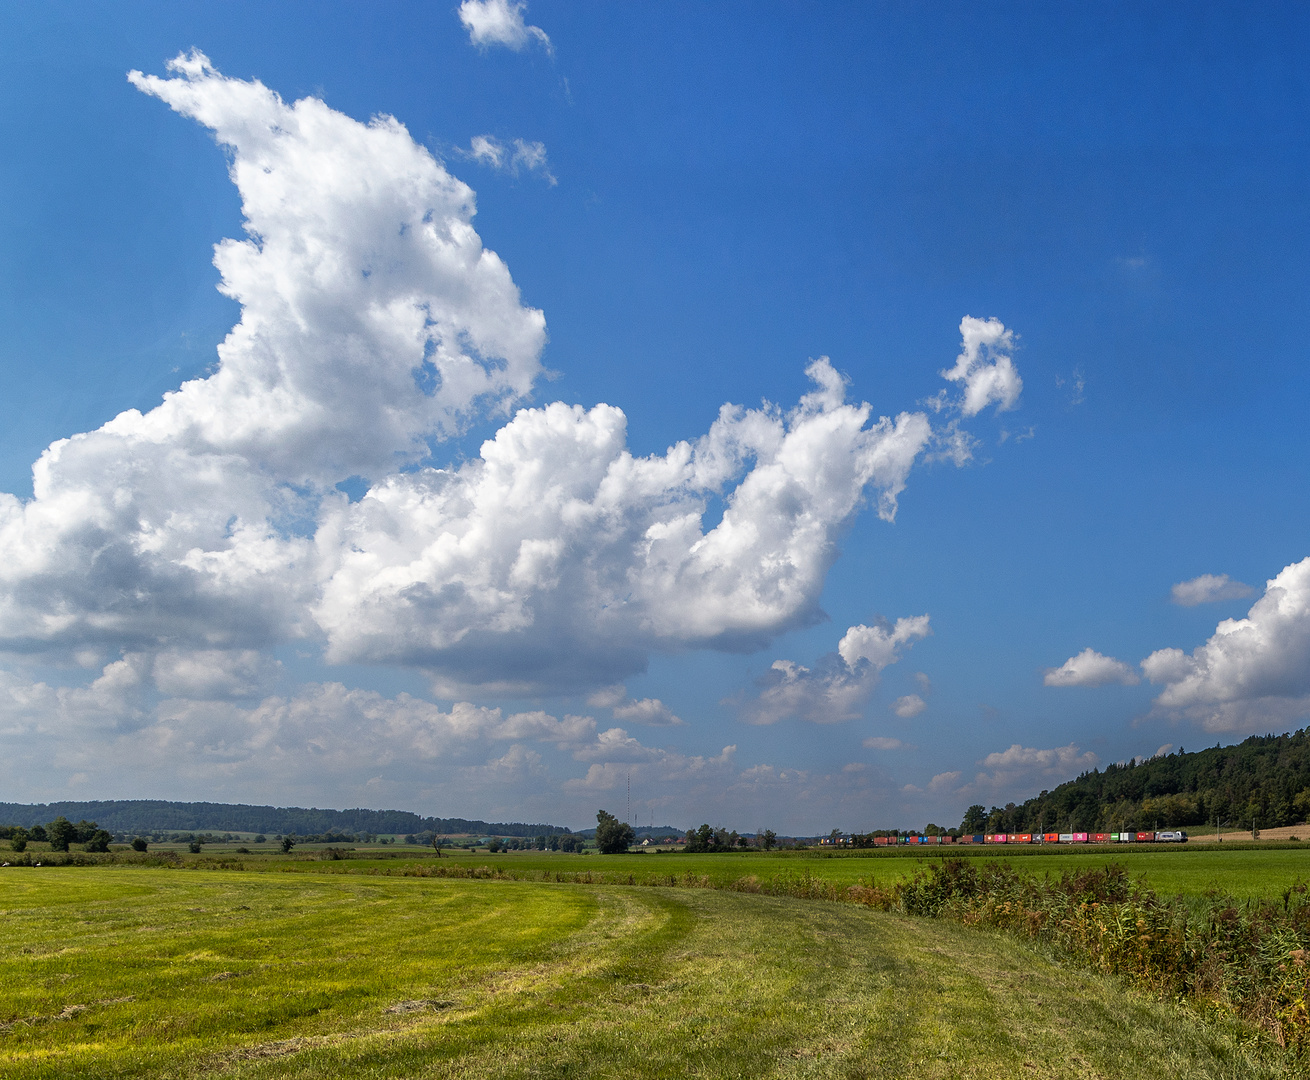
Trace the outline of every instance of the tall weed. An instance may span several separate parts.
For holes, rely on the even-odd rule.
[[[878,908],[996,928],[1043,943],[1053,951],[1102,972],[1118,975],[1153,993],[1236,1014],[1269,1032],[1283,1046],[1301,1056],[1310,1051],[1310,900],[1305,883],[1294,885],[1277,901],[1239,903],[1216,893],[1199,903],[1163,897],[1116,864],[1041,876],[1017,871],[1007,864],[978,864],[971,860],[948,859],[886,889],[874,889],[864,902]]]

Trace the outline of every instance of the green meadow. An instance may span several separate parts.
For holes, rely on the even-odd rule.
[[[817,900],[702,887],[787,874],[855,881],[911,869],[912,860],[759,856],[511,856],[317,861],[303,851],[298,858],[252,857],[245,872],[127,865],[5,868],[0,878],[0,1077],[758,1077],[1267,1077],[1287,1075],[1288,1062],[1271,1043],[1224,1019],[1127,991],[1114,979],[1051,963],[1031,947],[999,933]],[[1273,884],[1290,870],[1282,852],[1254,852],[1275,859],[1241,864]],[[464,872],[486,865],[524,879],[409,876],[423,871]],[[654,885],[657,872],[683,876],[676,887]]]
[[[902,878],[929,862],[956,856],[1009,862],[1023,869],[1040,873],[1119,863],[1163,894],[1193,896],[1219,891],[1241,899],[1274,897],[1298,882],[1310,881],[1310,844],[1270,846],[1233,844],[1154,849],[1133,847],[1037,848],[1001,850],[972,848],[851,852],[747,852],[714,854],[654,853],[605,856],[541,852],[477,853],[446,852],[439,861],[430,853],[392,849],[387,858],[370,858],[370,851],[346,853],[355,857],[324,865],[313,852],[300,852],[296,861],[252,860],[247,865],[281,869],[336,870],[343,872],[405,873],[407,869],[434,870],[438,867],[488,867],[507,876],[529,880],[582,876],[613,883],[652,884],[684,884],[697,879],[720,889],[753,877],[762,883],[812,877],[843,886]]]

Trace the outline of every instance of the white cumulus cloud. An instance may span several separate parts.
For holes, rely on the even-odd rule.
[[[682,725],[683,721],[673,713],[670,708],[657,698],[645,698],[614,706],[612,712],[616,719],[631,721],[652,726],[673,726]]]
[[[1047,749],[1025,747],[1015,742],[1007,750],[991,753],[979,762],[983,770],[976,775],[973,784],[974,789],[988,788],[1014,791],[1046,781],[1064,782],[1098,766],[1099,758],[1092,752],[1083,750],[1074,744]]]
[[[317,556],[311,533],[320,503],[343,478],[381,476],[428,456],[431,442],[455,433],[474,415],[506,410],[530,391],[539,373],[546,328],[541,312],[523,306],[507,269],[472,230],[473,194],[388,116],[361,124],[310,98],[289,105],[262,84],[223,78],[196,52],[171,61],[172,79],[131,73],[133,84],[210,127],[231,155],[230,173],[241,195],[248,239],[220,242],[215,255],[223,292],[241,303],[241,320],[220,346],[216,372],[185,383],[149,413],[125,411],[98,430],[53,443],[33,468],[34,498],[24,501],[0,494],[0,645],[25,650],[104,643],[116,648],[188,641],[201,648],[250,647],[315,632],[307,607],[314,600]]]
[[[899,718],[908,719],[919,715],[926,710],[927,704],[923,698],[917,694],[909,694],[897,698],[892,705],[892,710]]]
[[[789,412],[725,406],[707,435],[650,457],[636,458],[625,448],[626,416],[608,404],[589,409],[559,403],[522,411],[462,467],[393,474],[352,505],[341,499],[325,509],[318,539],[326,571],[314,616],[327,635],[331,660],[411,664],[429,669],[446,697],[476,685],[510,692],[607,684],[643,669],[648,650],[687,647],[752,647],[816,617],[818,596],[841,530],[873,488],[880,515],[890,520],[913,462],[928,440],[931,428],[922,413],[872,420],[871,406],[846,403],[840,378],[823,358],[808,369],[818,387]],[[722,497],[726,509],[708,532],[701,527],[711,496]]]
[[[962,350],[953,368],[940,372],[943,378],[962,384],[963,392],[959,407],[965,417],[973,416],[995,402],[998,412],[1012,410],[1017,404],[1022,388],[1022,381],[1010,355],[1014,345],[1014,334],[997,319],[980,319],[966,315],[961,322]]]
[[[1109,684],[1134,685],[1140,683],[1140,678],[1134,669],[1126,663],[1104,655],[1089,647],[1069,659],[1059,667],[1046,669],[1044,676],[1044,685],[1055,687],[1095,687]]]
[[[1171,589],[1172,602],[1181,606],[1191,607],[1206,603],[1245,598],[1256,592],[1252,586],[1230,579],[1227,574],[1203,574],[1193,579],[1175,584]]]
[[[468,31],[472,43],[484,48],[490,45],[502,45],[518,52],[533,40],[538,41],[549,50],[551,46],[549,38],[541,28],[526,24],[524,17],[527,5],[523,0],[463,0],[458,9],[460,21]]]
[[[213,374],[186,382],[147,413],[129,409],[99,429],[55,442],[36,463],[31,500],[0,493],[0,649],[102,669],[90,686],[14,690],[64,716],[103,706],[123,724],[148,723],[160,695],[175,702],[168,713],[249,723],[238,702],[268,696],[281,675],[268,650],[290,640],[323,647],[327,660],[411,666],[425,671],[442,697],[597,690],[643,670],[650,654],[696,648],[751,649],[822,617],[818,601],[841,534],[865,504],[890,522],[914,464],[942,438],[922,411],[880,416],[869,403],[848,400],[846,381],[823,356],[806,368],[813,386],[792,408],[724,406],[707,432],[645,457],[626,448],[626,415],[612,404],[523,406],[543,371],[544,315],[524,304],[505,264],[473,230],[474,194],[389,116],[361,123],[310,97],[289,104],[260,82],[226,78],[195,51],[170,61],[168,78],[131,72],[131,84],[215,132],[240,195],[246,236],[216,245],[222,291],[240,304],[241,319],[221,345]],[[929,631],[926,615],[890,626],[850,627],[823,673],[783,665],[754,715],[785,709],[815,719],[851,716],[899,650]],[[486,416],[507,416],[519,408],[473,458],[444,468],[432,464],[433,447]],[[616,720],[671,725],[678,719],[658,698],[627,702],[625,693],[609,704]],[[367,493],[352,503],[336,486],[357,477]],[[299,714],[296,696],[260,717]]]
[[[759,681],[760,691],[752,697],[725,700],[725,704],[735,707],[741,720],[754,724],[772,724],[791,717],[818,723],[837,723],[856,718],[877,685],[881,671],[899,660],[901,651],[931,633],[928,615],[897,619],[896,623],[880,622],[871,627],[861,624],[849,628],[839,643],[837,652],[823,657],[811,669],[789,660],[777,660]]]
[[[1292,725],[1310,717],[1310,557],[1286,567],[1266,583],[1264,594],[1253,604],[1245,618],[1220,621],[1209,640],[1189,654],[1178,648],[1158,649],[1141,663],[1149,681],[1165,685],[1154,704],[1161,711],[1183,715],[1212,732],[1247,731]]]

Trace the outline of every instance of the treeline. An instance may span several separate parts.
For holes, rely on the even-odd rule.
[[[1182,750],[1147,760],[1109,765],[1103,770],[1093,770],[1018,805],[1012,803],[986,811],[980,804],[970,808],[961,826],[962,832],[1103,831],[1215,825],[1245,829],[1271,828],[1301,824],[1310,816],[1310,728],[1288,734],[1253,736],[1239,744],[1188,753]]]
[[[115,834],[238,832],[304,836],[335,834],[363,835],[446,834],[469,834],[528,837],[572,834],[568,828],[540,823],[491,823],[473,819],[428,817],[405,811],[355,809],[345,810],[154,800],[105,800],[32,804],[0,803],[0,822],[29,828],[62,817],[72,820],[91,820]]]

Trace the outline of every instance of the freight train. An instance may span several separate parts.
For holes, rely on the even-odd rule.
[[[950,835],[931,836],[925,835],[882,836],[872,839],[875,846],[893,846],[903,844],[1073,844],[1100,843],[1187,843],[1187,832],[1176,830],[1162,831],[1134,831],[1099,833],[1074,832],[1066,833],[1035,833],[962,835],[953,839]]]

